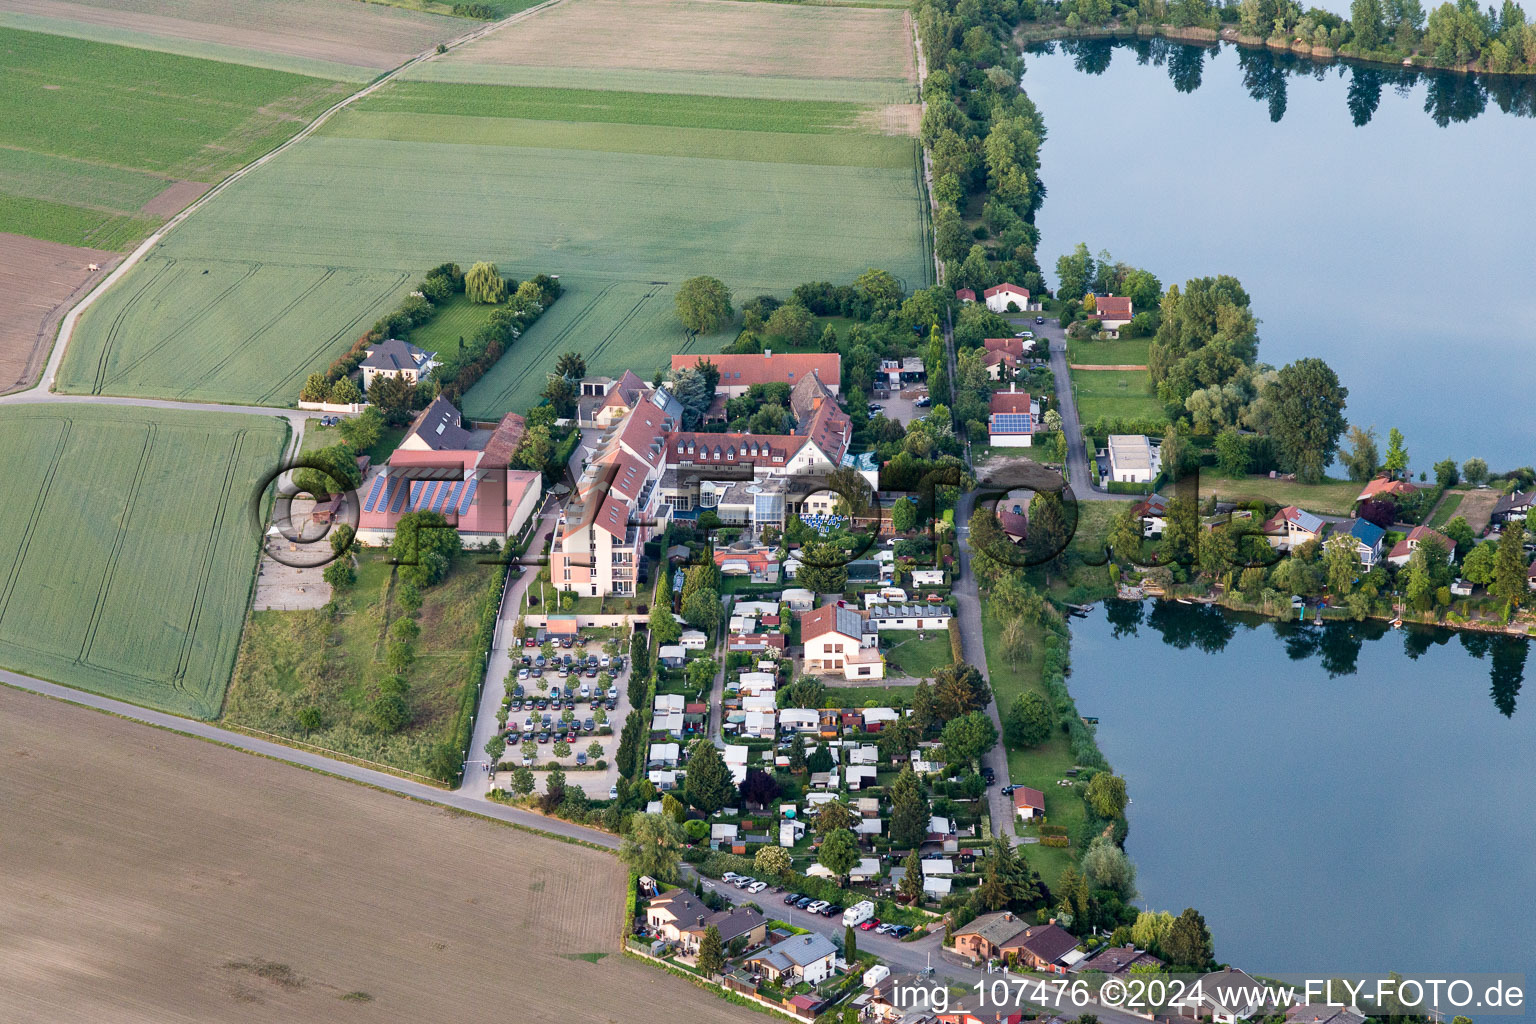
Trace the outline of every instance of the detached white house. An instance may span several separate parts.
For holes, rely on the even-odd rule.
[[[1132,300],[1128,297],[1107,295],[1096,297],[1095,302],[1096,307],[1095,312],[1089,315],[1091,319],[1098,319],[1104,331],[1117,337],[1119,329],[1129,324],[1133,316]]]
[[[436,353],[427,352],[403,340],[392,338],[380,342],[365,350],[365,359],[359,364],[362,375],[363,387],[366,392],[378,376],[398,376],[413,384],[418,383],[440,364],[435,359]]]
[[[1160,472],[1160,446],[1154,446],[1146,435],[1108,435],[1106,452],[1108,477],[1112,482],[1140,483],[1151,483]]]
[[[990,311],[1000,313],[1007,312],[1010,304],[1015,305],[1020,312],[1029,309],[1030,294],[1028,290],[1009,283],[1003,283],[985,290],[984,294],[985,304]]]
[[[705,650],[707,645],[707,634],[699,630],[684,630],[679,637],[679,645],[686,650],[701,651]]]
[[[1037,427],[1040,414],[1039,404],[1028,392],[1018,392],[1016,384],[1011,384],[1008,391],[994,393],[990,398],[989,443],[994,446],[1011,447],[1032,447],[1033,434]]]

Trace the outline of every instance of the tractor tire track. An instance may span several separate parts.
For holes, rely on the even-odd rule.
[[[0,623],[2,623],[10,600],[20,576],[21,568],[26,559],[34,530],[40,520],[50,494],[52,485],[72,433],[73,418],[64,418],[60,435],[22,532],[16,555],[7,574],[4,588],[0,592]]]

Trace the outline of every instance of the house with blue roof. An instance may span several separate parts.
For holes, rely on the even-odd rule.
[[[1383,528],[1367,520],[1355,519],[1346,524],[1342,523],[1335,524],[1326,542],[1329,545],[1337,544],[1352,545],[1363,567],[1368,571],[1380,560],[1385,532]]]

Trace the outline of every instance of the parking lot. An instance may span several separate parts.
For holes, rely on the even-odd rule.
[[[533,738],[538,749],[532,762],[541,792],[547,772],[539,770],[554,760],[567,770],[567,785],[579,785],[592,798],[606,798],[618,775],[614,759],[621,727],[630,710],[627,689],[630,668],[626,654],[620,656],[621,669],[616,670],[612,662],[605,666],[604,639],[589,638],[584,642],[558,646],[552,659],[542,666],[537,663],[544,656],[540,647],[523,645],[512,687],[513,704],[508,717],[508,729],[517,729],[517,736],[509,736],[504,762],[514,764],[522,762],[521,746],[526,739]],[[562,739],[570,744],[570,753],[557,757],[554,752],[555,743]],[[589,757],[588,750],[595,741],[602,748],[599,757]],[[599,772],[584,765],[606,760],[608,767]],[[607,735],[599,735],[602,716],[613,731]],[[511,785],[504,773],[492,782],[499,787]],[[606,689],[600,689],[604,672],[611,678]],[[522,666],[520,658],[527,658],[532,664]]]
[[[915,403],[928,396],[927,386],[923,384],[909,384],[902,391],[893,393],[890,398],[875,400],[872,404],[880,406],[880,410],[887,418],[905,425],[930,411],[925,407],[920,407]]]

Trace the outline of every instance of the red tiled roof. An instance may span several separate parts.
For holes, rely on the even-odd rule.
[[[1132,302],[1130,298],[1122,296],[1101,296],[1096,299],[1096,317],[1101,320],[1129,320],[1132,316]]]
[[[1455,543],[1445,535],[1427,526],[1414,526],[1403,540],[1399,541],[1389,552],[1389,559],[1406,557],[1410,555],[1414,547],[1427,541],[1434,541],[1439,545],[1443,553],[1448,556],[1455,551]]]
[[[1028,290],[1014,285],[1010,283],[1004,283],[992,287],[985,290],[984,295],[989,298],[997,294],[1020,295],[1027,299],[1029,295]]]
[[[508,465],[526,430],[526,424],[523,416],[510,411],[503,417],[486,444],[482,464],[490,468],[500,468]]]
[[[816,373],[830,387],[836,387],[840,382],[841,356],[836,353],[753,353],[749,354],[717,354],[706,357],[720,370],[719,387],[747,387],[753,384],[783,382],[792,385],[806,377]],[[694,366],[700,357],[696,355],[673,355],[671,362],[673,372]]]
[[[840,464],[851,438],[851,419],[833,403],[824,402],[816,409],[808,423],[800,429],[834,464]]]
[[[1013,800],[1015,808],[1030,808],[1039,810],[1043,812],[1045,809],[1043,793],[1039,790],[1023,786],[1016,786],[1013,793]]]
[[[738,433],[682,432],[670,433],[665,439],[668,461],[674,465],[682,461],[720,463],[747,463],[786,464],[803,446],[806,439],[800,436]]]
[[[955,294],[957,299],[963,302],[968,301],[974,302],[976,297],[974,291],[970,289],[957,289]]]
[[[838,613],[841,609],[834,603],[801,614],[801,641],[805,643],[824,635],[838,631]],[[858,638],[859,631],[843,634]]]
[[[1004,533],[1011,537],[1022,538],[1026,536],[1028,523],[1027,516],[1009,509],[998,509],[997,517]]]
[[[1418,489],[1408,482],[1381,477],[1373,480],[1367,484],[1356,500],[1361,501],[1367,500],[1380,495],[1411,495]]]
[[[1024,413],[1031,413],[1031,398],[1028,392],[1004,391],[994,393],[991,398],[989,411],[993,414]]]
[[[616,495],[611,494],[604,499],[595,521],[597,525],[621,540],[627,536],[628,505],[624,500]]]
[[[1022,356],[1025,344],[1025,339],[1008,337],[1010,338],[985,338],[982,346],[988,351],[1004,351],[1016,356]]]

